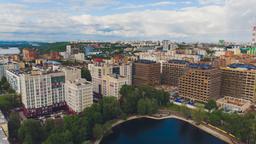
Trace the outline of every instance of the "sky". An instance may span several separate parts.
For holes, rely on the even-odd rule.
[[[127,40],[167,40],[191,42],[216,42],[221,39],[228,41],[243,42],[250,42],[252,38],[252,28],[256,23],[256,13],[255,15],[256,0],[0,0],[0,40],[15,40],[38,41],[52,41],[87,40],[100,40],[104,41]]]

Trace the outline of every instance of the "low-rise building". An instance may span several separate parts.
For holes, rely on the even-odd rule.
[[[224,109],[224,111],[239,112],[244,112],[248,110],[251,106],[252,105],[250,101],[244,99],[236,98],[227,96],[222,98],[221,98],[216,101],[217,105],[220,109]]]
[[[85,108],[90,107],[93,103],[93,90],[92,83],[87,81],[84,79],[78,79],[74,80],[70,80],[66,81],[65,86],[65,98],[67,105],[71,111],[78,113],[82,112]]]

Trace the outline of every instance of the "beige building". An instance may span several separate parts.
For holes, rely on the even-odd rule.
[[[189,67],[190,67],[188,71],[182,76],[181,76],[179,80],[178,91],[180,97],[194,101],[202,102],[206,102],[210,99],[217,99],[220,95],[220,88],[221,74],[219,69],[211,67],[210,65],[204,64],[190,64]]]
[[[232,64],[227,67],[223,68],[221,68],[222,77],[221,80],[221,96],[224,97],[228,96],[231,97],[240,98],[251,101],[251,102],[256,103],[256,93],[255,89],[256,85],[256,67],[252,65],[238,64]]]
[[[81,77],[81,69],[80,69],[73,67],[64,67],[62,71],[65,73],[65,81],[72,80],[80,79]]]
[[[123,85],[131,85],[130,81],[129,81],[128,77],[117,75],[107,75],[103,77],[102,84],[102,92],[103,96],[113,96],[117,98],[118,99],[120,98],[120,94],[119,92]]]
[[[93,97],[92,84],[84,79],[78,79],[74,80],[70,80],[66,81],[65,86],[65,99],[68,106],[71,110],[77,113],[78,113],[82,112],[85,108],[90,107],[93,103]]]
[[[103,78],[108,75],[119,75],[125,77],[127,77],[128,83],[131,84],[132,80],[132,64],[130,63],[112,64],[110,63],[97,62],[99,63],[90,64],[89,63],[88,68],[91,74],[92,78],[93,90],[94,92],[100,94],[104,94],[102,93],[103,85]]]

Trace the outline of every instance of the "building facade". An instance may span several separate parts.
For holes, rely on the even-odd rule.
[[[239,98],[251,101],[251,102],[256,103],[256,93],[255,89],[256,83],[256,67],[252,65],[238,64],[232,64],[227,67],[221,68],[222,75],[221,82],[221,96],[223,97],[227,96],[230,97]]]
[[[29,117],[32,117],[40,115],[49,114],[61,107],[65,106],[65,97],[64,88],[65,80],[65,76],[63,72],[44,73],[40,72],[32,72],[32,74],[22,74],[20,75],[21,87],[21,97],[24,108],[24,114]]]
[[[74,80],[82,78],[81,77],[81,69],[73,67],[65,67],[61,70],[64,72],[65,76],[65,81]]]
[[[160,83],[160,63],[157,63],[153,61],[145,60],[140,60],[136,62],[135,62],[133,66],[133,84],[136,85],[159,85]]]
[[[189,69],[184,75],[180,77],[178,87],[178,92],[180,97],[194,101],[202,102],[206,102],[210,99],[216,99],[218,98],[220,94],[221,74],[219,69],[211,67],[210,65],[206,64],[189,64]]]
[[[114,75],[107,75],[103,77],[102,86],[102,92],[103,96],[113,96],[117,98],[118,99],[120,98],[120,94],[119,92],[123,85],[131,85],[130,81],[129,81],[128,77],[122,76],[116,74]]]
[[[66,81],[65,86],[65,98],[67,105],[72,112],[78,113],[82,112],[85,108],[90,107],[93,103],[93,90],[92,83],[89,82],[84,79],[78,79],[74,80],[70,80]]]
[[[20,94],[21,92],[20,77],[20,73],[19,71],[11,70],[6,70],[6,78],[12,89],[15,90],[16,93]]]
[[[179,80],[180,77],[185,74],[185,73],[188,69],[188,64],[190,64],[186,61],[180,60],[171,60],[162,64],[162,83],[168,85],[174,86],[178,86]]]
[[[130,63],[112,64],[110,64],[102,62],[98,62],[96,63],[87,65],[92,77],[93,91],[98,94],[103,94],[102,90],[103,88],[103,79],[105,76],[112,75],[119,75],[127,78],[129,84],[133,83],[132,82],[132,64]]]

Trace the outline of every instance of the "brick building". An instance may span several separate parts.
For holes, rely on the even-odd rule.
[[[207,64],[189,64],[189,69],[179,80],[178,89],[179,87],[179,96],[189,100],[201,102],[206,102],[210,99],[214,99],[218,98],[220,94],[220,90],[221,74],[219,69]]]
[[[157,63],[153,61],[147,60],[140,60],[136,62],[135,62],[133,66],[133,84],[136,85],[159,85],[160,83],[160,63]]]

